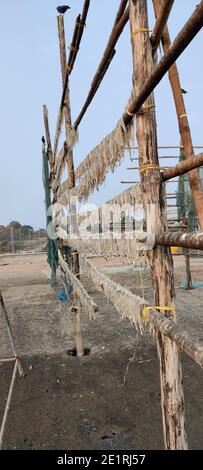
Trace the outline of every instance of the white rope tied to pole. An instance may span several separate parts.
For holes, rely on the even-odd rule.
[[[5,429],[6,424],[11,401],[13,393],[14,386],[17,373],[19,360],[16,358],[15,366],[14,367],[11,382],[7,400],[5,409],[1,426],[0,435],[0,450],[2,450],[3,444],[3,440]]]

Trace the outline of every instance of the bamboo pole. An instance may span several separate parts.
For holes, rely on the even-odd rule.
[[[155,243],[161,246],[174,246],[193,249],[202,250],[203,250],[203,232],[192,232],[188,233],[188,232],[184,233],[176,232],[173,233],[169,232],[163,232],[163,233],[159,235],[159,234],[155,236]]]
[[[75,347],[77,352],[77,356],[80,357],[84,356],[84,351],[82,333],[81,309],[81,307],[78,296],[78,292],[76,289],[74,292],[74,297],[73,310],[75,314]],[[79,272],[80,272],[79,259],[79,255],[77,250],[73,250],[72,253],[72,271],[75,276],[79,279],[80,279]]]
[[[114,26],[119,22],[123,15],[125,11],[127,4],[128,4],[128,0],[121,0],[119,8],[116,15]],[[129,18],[129,8],[128,10],[128,20]]]
[[[182,372],[179,352],[177,345],[167,338],[159,331],[156,335],[157,350],[160,363],[161,399],[163,426],[165,445],[167,449],[187,449],[187,440],[185,431],[184,398],[182,386]],[[130,0],[130,21],[132,40],[134,90],[135,96],[134,103],[129,110],[134,112],[136,108],[135,103],[141,103],[140,96],[144,96],[143,91],[143,77],[146,77],[146,83],[151,83],[151,79],[154,75],[151,44],[147,33],[134,34],[135,31],[142,29],[149,29],[148,20],[147,4],[146,0]],[[174,286],[173,263],[170,249],[156,246],[149,254],[149,261],[151,269],[154,294],[154,301],[156,306],[173,306],[175,291]],[[152,219],[150,229],[155,233],[162,233],[166,226],[166,218],[163,188],[160,172],[150,169],[141,173],[141,185],[143,196],[144,211],[148,213],[148,219],[153,204],[155,204],[156,212],[155,220]],[[156,118],[154,112],[153,119],[146,113],[136,115],[137,135],[139,150],[139,162],[141,167],[146,164],[158,165],[158,156],[156,126]],[[154,96],[152,93],[146,103],[147,106],[154,106]],[[165,315],[171,318],[171,311]],[[148,97],[150,93],[146,93],[144,101]]]
[[[66,72],[68,72],[68,77],[71,74],[73,65],[72,66],[73,57],[77,55],[78,52],[77,47],[77,41],[79,29],[81,26],[81,15],[79,14],[76,19],[75,22],[75,27],[73,31],[73,34],[71,43],[69,47],[70,49],[68,60],[68,66]]]
[[[184,149],[184,154],[186,159],[190,157],[194,154],[193,145],[187,113],[181,89],[181,85],[177,66],[174,62],[169,71],[169,78],[171,86],[175,104],[177,115],[182,144]],[[203,197],[201,187],[201,182],[197,170],[194,170],[189,173],[189,179],[192,195],[193,197],[197,215],[199,219],[199,223],[202,230],[203,230]],[[169,32],[167,27],[165,27],[162,37],[162,44],[165,55],[171,52],[172,47]],[[200,20],[200,25],[203,25],[203,0],[197,7],[193,16]],[[156,15],[159,15],[160,7],[160,0],[153,0],[154,9]],[[174,49],[174,42],[173,47]]]
[[[201,29],[203,25],[203,0],[202,0],[196,8],[194,12],[188,21],[178,35],[174,41],[172,46],[164,55],[154,70],[149,76],[144,85],[141,86],[140,93],[133,100],[128,110],[124,112],[123,117],[124,122],[126,126],[131,122],[133,117],[140,109],[143,104],[147,99],[164,76],[168,71],[171,66],[178,58],[198,33]],[[148,33],[142,33],[135,35],[138,37],[141,35]],[[132,33],[136,32],[133,29]],[[194,152],[190,152],[190,156],[191,154]]]
[[[66,60],[65,37],[64,23],[64,19],[61,15],[57,17],[58,29],[59,42],[60,54],[61,66],[62,82],[63,90],[67,90],[66,91],[63,98],[63,104],[64,110],[67,148],[67,154],[66,158],[68,169],[68,185],[69,189],[75,188],[75,173],[74,168],[73,153],[72,149],[68,148],[68,144],[69,136],[71,129],[71,110],[70,106],[69,83],[69,78],[66,74],[66,67],[67,69]],[[78,294],[76,290],[74,293],[74,301],[75,321],[76,341],[76,345],[77,355],[80,356],[84,354],[84,349],[82,353],[82,338],[81,317],[81,313],[80,304],[78,298]],[[78,252],[74,250],[71,257],[73,274],[77,275],[79,279],[79,256]],[[80,35],[80,41],[77,37],[77,44],[80,42],[82,35],[80,27],[77,34]],[[75,220],[77,216],[75,204],[73,208],[73,214]],[[89,6],[89,1],[84,3]]]
[[[75,291],[74,294],[74,304],[72,308],[72,309],[75,313],[75,347],[77,352],[77,356],[79,357],[83,357],[84,355],[83,337],[82,333],[81,314],[81,306],[79,300],[77,291]]]
[[[200,154],[196,156],[191,156],[172,167],[168,168],[163,171],[162,176],[163,181],[166,181],[173,178],[187,173],[194,169],[198,168],[203,165],[203,153]]]
[[[177,146],[158,146],[158,149],[183,149],[183,146],[179,146],[181,145]],[[193,149],[203,149],[203,146],[193,146]],[[136,150],[139,148],[137,147],[128,147],[132,150]],[[179,156],[178,157],[179,159]]]
[[[24,375],[21,363],[18,357],[16,349],[15,340],[13,333],[8,315],[6,308],[1,290],[0,288],[0,306],[1,306],[4,317],[6,323],[8,334],[13,352],[14,355],[16,359],[18,371],[20,377],[23,377]]]
[[[12,397],[15,383],[17,372],[19,365],[19,361],[17,358],[16,360],[13,371],[11,382],[7,399],[4,413],[0,431],[0,450],[2,450],[3,446],[3,441],[5,430],[8,414],[10,407]]]
[[[90,91],[81,112],[75,122],[73,127],[77,128],[81,121],[96,93],[106,73],[114,55],[115,51],[114,49],[117,41],[125,26],[129,19],[129,9],[125,10],[127,4],[127,0],[122,0],[117,14],[112,32],[107,46],[97,72],[94,76]],[[156,50],[160,41],[162,32],[164,27],[166,23],[172,7],[174,0],[165,0],[165,4],[162,11],[159,19],[156,23],[152,35],[151,40],[153,45],[154,51]],[[114,31],[114,29],[116,33],[116,28],[120,29],[119,36],[115,37],[115,44],[112,40]]]
[[[73,69],[74,64],[79,50],[85,26],[86,26],[86,21],[89,9],[90,4],[90,0],[84,0],[84,3],[82,12],[80,20],[78,22],[78,31],[77,31],[75,44],[71,47],[70,48],[70,52],[68,62],[68,69],[69,73],[71,73]],[[63,96],[62,94],[62,98],[63,100]],[[65,86],[64,89],[65,91]]]
[[[163,0],[161,6],[159,13],[159,15],[157,15],[157,19],[150,38],[152,46],[153,54],[155,54],[161,40],[162,34],[165,26],[167,22],[172,8],[174,3],[174,0]]]
[[[65,157],[66,159],[68,170],[68,179],[70,187],[71,188],[75,186],[74,164],[73,163],[73,152],[72,148],[68,148],[68,143],[71,130],[71,116],[70,101],[69,82],[69,78],[67,81],[66,92],[64,100],[64,111],[65,123],[66,139],[66,143],[67,153]],[[59,41],[60,57],[61,65],[62,85],[64,88],[66,77],[66,44],[65,39],[64,18],[61,14],[57,17],[58,31]]]
[[[43,111],[44,123],[45,131],[47,146],[47,151],[49,159],[50,167],[50,180],[51,184],[54,179],[55,173],[55,169],[53,153],[51,141],[49,125],[48,112],[47,106],[45,105],[43,105]]]
[[[92,101],[107,71],[113,57],[115,53],[115,47],[118,40],[124,28],[128,21],[129,17],[129,9],[126,10],[118,21],[120,9],[120,6],[117,14],[115,22],[109,38],[108,42],[101,60],[95,75],[94,76],[88,95],[80,113],[74,123],[73,128],[77,129],[80,123]]]
[[[79,50],[82,37],[89,8],[90,0],[85,0],[81,17],[79,16],[76,21],[73,39],[75,42],[71,44],[70,48],[70,52],[68,62],[66,69],[66,74],[64,84],[59,111],[58,113],[56,129],[54,143],[54,151],[53,149],[54,160],[56,157],[58,146],[59,136],[60,136],[63,119],[64,105],[66,94],[66,92],[69,80],[69,76],[71,73]]]
[[[66,77],[66,61],[65,42],[65,38],[64,23],[63,16],[60,15],[57,19],[58,23],[59,45],[60,49],[61,65],[62,80],[63,88],[65,83]],[[73,153],[72,149],[68,149],[67,158],[66,156],[67,161],[68,171],[68,189],[72,190],[71,189],[75,187],[75,173],[73,157]],[[71,114],[69,92],[69,81],[67,80],[66,92],[65,103],[66,101],[65,113],[66,139],[68,140],[71,127]],[[79,257],[78,253],[74,250],[72,258],[72,263],[73,273],[77,275],[79,274]],[[76,219],[76,208],[73,204],[72,210],[74,219]]]
[[[183,251],[184,256],[185,260],[186,273],[187,285],[186,289],[191,290],[192,288],[192,279],[190,261],[190,255],[188,247],[186,246]],[[188,237],[189,234],[187,232],[187,228],[188,224],[187,223],[187,219],[186,214],[185,216],[181,218],[180,225],[180,229],[182,229],[183,233]]]

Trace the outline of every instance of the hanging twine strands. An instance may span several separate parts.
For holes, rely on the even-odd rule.
[[[143,247],[138,249],[139,243],[136,237],[132,239],[111,239],[93,238],[78,240],[70,240],[70,242],[79,252],[85,254],[87,257],[89,253],[90,254],[95,256],[99,256],[103,257],[107,259],[118,258],[123,258],[127,260],[131,264],[135,265],[139,262],[141,266],[146,266],[148,262],[147,253],[148,253],[147,249],[144,251]]]
[[[88,273],[91,277],[96,289],[100,291],[104,294],[106,298],[112,302],[123,319],[124,318],[128,318],[135,327],[137,331],[138,329],[142,334],[144,331],[144,327],[142,319],[140,313],[144,305],[144,300],[137,296],[133,294],[127,289],[116,283],[99,271],[85,258],[81,256],[83,262]]]
[[[127,126],[124,125],[121,119],[117,124],[116,128],[92,150],[75,171],[75,178],[79,183],[77,190],[78,199],[81,201],[86,201],[90,195],[104,183],[107,174],[110,170],[113,172],[115,168],[119,165],[124,157],[126,149],[133,147],[133,125]],[[68,185],[68,181],[66,180],[59,189],[58,195],[61,196],[65,190],[67,192]]]
[[[67,263],[64,260],[59,250],[58,254],[59,258],[59,262],[62,269],[68,276],[70,279],[71,283],[73,286],[74,291],[78,292],[78,295],[81,303],[85,311],[89,313],[90,319],[95,316],[96,312],[98,311],[98,307],[97,306],[93,301],[83,286],[77,278],[78,275],[76,276],[72,273],[68,267]]]
[[[104,182],[107,174],[111,169],[112,173],[116,167],[120,164],[124,156],[126,148],[131,147],[132,131],[131,126],[126,127],[121,119],[114,130],[93,150],[90,153],[86,158],[79,166],[76,170],[75,174],[76,178],[79,182],[78,194],[79,200],[86,201],[95,189],[98,189]]]

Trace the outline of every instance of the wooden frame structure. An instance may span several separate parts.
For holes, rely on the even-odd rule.
[[[174,244],[186,248],[203,249],[203,232],[187,234],[180,233],[172,234],[167,231],[165,207],[165,182],[187,172],[201,230],[203,230],[203,198],[197,169],[203,164],[203,154],[195,156],[177,68],[175,61],[179,57],[203,26],[203,0],[199,4],[190,18],[171,45],[167,22],[174,0],[153,0],[156,19],[151,36],[149,30],[148,19],[147,0],[121,0],[115,20],[104,54],[94,77],[86,100],[72,126],[69,92],[69,77],[76,59],[91,0],[85,0],[82,14],[77,17],[69,56],[66,63],[64,18],[60,15],[57,19],[61,62],[62,84],[62,95],[57,122],[53,152],[50,138],[47,107],[44,107],[44,120],[51,175],[50,183],[53,193],[53,203],[70,204],[71,215],[75,225],[77,216],[75,203],[71,204],[71,196],[76,195],[82,200],[87,198],[94,190],[102,184],[109,169],[113,169],[123,158],[129,131],[132,123],[136,125],[139,156],[139,166],[141,182],[139,188],[145,213],[152,202],[156,208],[156,218],[153,228],[155,235],[155,245],[147,254],[152,276],[155,308],[145,304],[145,300],[134,296],[128,291],[110,280],[91,265],[84,243],[69,239],[69,243],[72,247],[72,271],[63,258],[63,243],[59,243],[59,262],[63,273],[71,278],[74,289],[74,310],[76,314],[76,347],[80,356],[83,350],[81,341],[80,304],[93,315],[98,310],[85,291],[80,281],[80,258],[88,270],[97,289],[101,290],[114,304],[121,315],[127,317],[141,330],[146,321],[152,325],[156,333],[156,343],[160,366],[161,400],[164,439],[166,449],[188,449],[185,423],[184,400],[180,351],[184,351],[198,364],[203,368],[203,344],[195,343],[190,340],[189,335],[178,327],[174,311],[175,294],[173,265],[170,246]],[[130,20],[131,41],[133,64],[133,91],[123,115],[116,128],[83,161],[76,170],[74,167],[73,146],[77,139],[77,130],[103,79],[115,54],[115,47],[124,27]],[[173,94],[180,131],[186,160],[162,172],[159,166],[156,126],[156,117],[154,89],[168,71]],[[66,140],[57,157],[58,143],[63,123],[65,123]],[[164,55],[157,64],[156,50],[162,41]],[[68,178],[64,183],[60,183],[65,160],[67,162]],[[130,189],[120,195],[121,201],[132,196]],[[108,150],[113,141],[113,158],[108,160]],[[92,170],[99,176],[92,179]],[[143,75],[146,79],[143,85]],[[125,301],[130,298],[130,304]]]

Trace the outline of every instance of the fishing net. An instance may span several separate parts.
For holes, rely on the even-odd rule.
[[[45,195],[45,199],[46,221],[46,227],[50,226],[51,223],[52,225],[52,215],[49,215],[48,210],[51,205],[51,199],[49,181],[49,163],[48,154],[44,152],[43,157],[43,162],[42,166],[43,170],[43,183]],[[51,285],[53,286],[56,282],[56,272],[58,265],[58,254],[57,243],[56,241],[51,239],[47,233],[47,260],[51,268]]]

